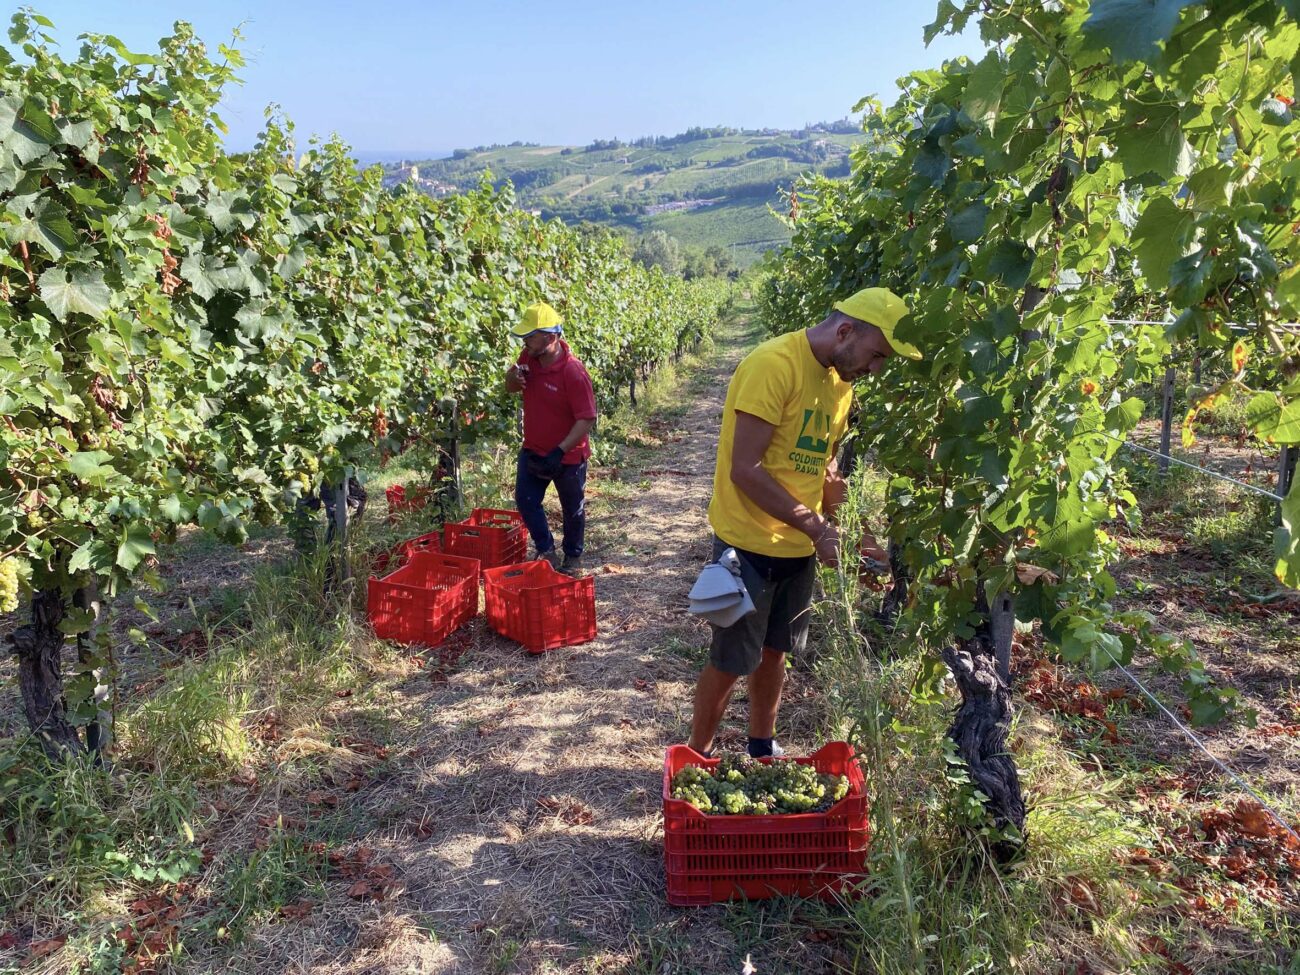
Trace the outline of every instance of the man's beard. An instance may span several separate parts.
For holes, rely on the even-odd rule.
[[[831,365],[834,370],[841,380],[845,382],[853,382],[856,377],[851,377],[844,372],[842,361],[842,357],[838,355],[833,355]]]

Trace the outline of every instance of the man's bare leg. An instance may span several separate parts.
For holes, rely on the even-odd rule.
[[[759,667],[748,677],[749,707],[749,734],[751,738],[769,739],[774,737],[775,724],[780,703],[785,674],[785,654],[764,647]]]
[[[725,711],[738,676],[719,670],[711,664],[706,664],[700,675],[696,688],[691,738],[688,745],[696,751],[702,753],[712,749],[715,734]]]

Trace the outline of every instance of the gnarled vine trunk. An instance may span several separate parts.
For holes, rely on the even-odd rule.
[[[77,730],[68,720],[63,688],[62,655],[65,638],[59,626],[66,614],[66,602],[62,592],[56,589],[36,591],[31,606],[31,622],[16,629],[8,639],[18,659],[18,680],[28,723],[47,755],[53,758],[82,753],[84,748]]]
[[[110,667],[111,659],[107,656],[105,634],[101,632],[103,607],[97,584],[92,580],[77,590],[73,598],[73,606],[90,614],[92,621],[89,629],[78,634],[76,640],[77,648],[78,678],[85,678],[90,687],[91,699],[84,703],[88,709],[93,708],[94,717],[86,724],[86,747],[95,754],[97,763],[112,744],[114,718],[111,703]]]
[[[1025,837],[1026,811],[1015,763],[1006,746],[1012,715],[1012,704],[1008,679],[1003,674],[988,605],[981,594],[977,608],[985,618],[973,636],[943,650],[942,655],[957,683],[963,699],[948,733],[968,769],[972,782],[988,799],[986,806],[998,830],[1012,825]],[[1016,843],[999,843],[994,850],[1001,859],[1009,859],[1021,846]],[[998,635],[1010,640],[1010,621],[998,627]]]
[[[893,627],[902,609],[906,605],[909,593],[910,575],[908,568],[903,559],[903,546],[899,542],[891,540],[888,546],[889,565],[892,581],[892,585],[888,592],[884,595],[878,615],[880,622],[889,627]]]

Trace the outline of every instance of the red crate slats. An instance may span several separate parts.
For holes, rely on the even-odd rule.
[[[594,639],[597,630],[593,578],[576,579],[557,572],[547,561],[538,560],[515,565],[508,565],[484,570],[485,608],[488,622],[493,630],[524,645],[532,653],[584,643]]]
[[[522,516],[515,510],[475,508],[467,520],[444,525],[444,549],[447,553],[479,560],[483,569],[522,562],[526,551],[526,534]]]
[[[407,564],[381,578],[371,577],[368,581],[367,615],[377,637],[403,643],[435,646],[477,613],[479,565],[475,560],[440,554],[435,552],[415,550],[411,552]]]
[[[706,815],[691,804],[671,797],[671,778],[687,764],[713,768],[719,759],[706,759],[684,745],[667,749],[663,782],[665,856],[668,902],[678,906],[704,905],[735,899],[761,899],[779,895],[831,898],[849,888],[865,874],[869,831],[869,808],[865,790],[865,780],[850,744],[832,741],[801,761],[813,765],[819,773],[848,776],[849,794],[825,812],[750,816]]]

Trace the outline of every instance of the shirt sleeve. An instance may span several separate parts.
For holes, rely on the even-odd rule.
[[[596,419],[597,413],[593,385],[587,370],[580,363],[576,363],[570,368],[566,384],[566,390],[570,407],[575,420]]]
[[[732,379],[735,388],[734,409],[757,417],[774,426],[779,425],[784,415],[786,402],[793,389],[793,376],[789,361],[784,356],[757,354],[751,354],[741,361]]]

